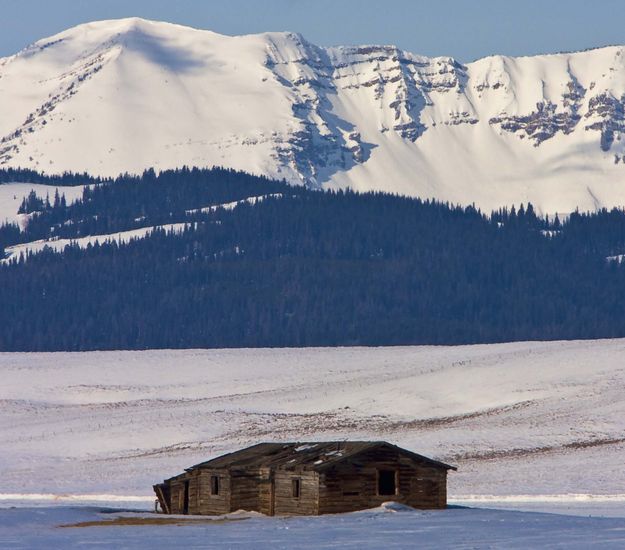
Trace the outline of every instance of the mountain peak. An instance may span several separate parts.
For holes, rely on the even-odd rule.
[[[475,203],[487,209],[529,201],[547,213],[625,204],[625,189],[615,183],[625,177],[625,49],[618,45],[585,52],[527,57],[490,56],[465,65],[448,56],[428,58],[388,45],[318,47],[297,33],[277,32],[231,37],[179,25],[133,18],[86,23],[38,42],[14,56],[0,60],[0,165],[28,167],[49,172],[75,171],[106,175],[188,165],[225,166],[317,187],[375,189],[465,203]]]
[[[210,33],[212,31],[205,30],[201,30],[191,27],[168,22],[151,20],[138,17],[129,17],[116,19],[99,20],[83,23],[70,28],[50,38],[69,36],[78,36],[90,33],[102,33],[112,35],[134,31],[148,34],[153,33],[194,31]]]

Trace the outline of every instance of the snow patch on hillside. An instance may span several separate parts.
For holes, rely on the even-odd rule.
[[[27,223],[28,215],[18,214],[19,207],[24,199],[33,191],[42,199],[48,197],[52,202],[57,189],[60,195],[65,195],[67,203],[70,204],[82,198],[84,186],[53,186],[30,183],[6,183],[0,185],[0,225],[7,223],[13,223],[19,225],[22,229]]]
[[[47,250],[58,252],[63,252],[67,246],[76,246],[84,249],[97,243],[101,245],[107,243],[125,244],[137,239],[141,239],[150,235],[155,231],[163,231],[167,234],[173,234],[182,232],[192,224],[187,223],[175,223],[156,226],[151,226],[130,230],[100,235],[94,235],[70,239],[64,238],[53,238],[34,241],[6,247],[5,252],[5,258],[0,261],[0,263],[10,263],[16,260],[22,256],[25,258],[30,254],[35,254]]]
[[[259,203],[268,198],[282,198],[283,194],[281,193],[270,194],[250,197],[232,202],[213,205],[195,209],[185,210],[186,214],[209,213],[216,211],[219,209],[229,210],[233,210],[237,207],[243,204],[247,204],[254,205]]]
[[[625,259],[625,254],[621,254],[617,255],[605,257],[608,262],[622,263]]]

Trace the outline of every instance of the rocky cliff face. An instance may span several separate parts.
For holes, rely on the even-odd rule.
[[[466,65],[450,57],[428,58],[387,46],[321,48],[290,32],[233,37],[162,23],[129,19],[81,25],[0,60],[0,165],[30,167],[51,172],[70,170],[112,175],[120,172],[185,165],[224,165],[316,187],[351,187],[362,190],[375,189],[480,205],[486,208],[531,201],[542,211],[559,211],[625,204],[625,70],[623,46],[583,52],[520,58],[493,56]]]

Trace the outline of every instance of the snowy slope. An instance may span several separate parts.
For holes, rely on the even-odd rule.
[[[84,186],[53,186],[29,183],[8,183],[4,184],[0,184],[0,225],[7,223],[11,223],[16,224],[22,227],[28,223],[28,215],[18,214],[18,211],[23,199],[27,197],[30,192],[34,191],[40,198],[45,199],[47,195],[52,202],[57,189],[60,195],[65,195],[68,204],[82,198],[83,190]]]
[[[388,46],[319,48],[293,32],[230,37],[170,24],[132,18],[84,24],[38,42],[15,55],[0,60],[0,164],[57,172],[69,170],[105,175],[184,165],[222,165],[315,186],[375,189],[478,205],[488,208],[530,201],[547,213],[625,204],[625,142],[620,138],[625,130],[625,47],[617,46],[583,52],[516,58],[493,56],[464,65],[450,57],[426,58]]]
[[[45,239],[9,246],[4,249],[5,257],[0,260],[0,264],[8,264],[17,259],[22,255],[35,254],[46,250],[50,250],[56,252],[63,252],[67,246],[77,246],[80,248],[87,248],[89,245],[110,243],[125,244],[135,240],[145,238],[157,230],[163,231],[167,234],[176,233],[181,233],[191,224],[183,223],[176,223],[157,226],[151,226],[130,230],[101,235],[91,235],[72,239],[64,238],[57,238]]]
[[[19,493],[84,494],[151,497],[152,484],[204,459],[260,441],[335,439],[384,439],[459,466],[458,472],[449,473],[449,495],[464,502],[493,502],[493,496],[508,502],[604,501],[625,505],[625,472],[621,464],[625,446],[625,339],[581,342],[521,343],[447,347],[344,348],[57,353],[0,353],[0,448],[0,471],[4,472],[1,493],[10,493],[19,500]]]

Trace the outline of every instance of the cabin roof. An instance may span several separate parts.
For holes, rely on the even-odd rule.
[[[364,451],[384,446],[393,448],[405,455],[436,468],[457,470],[457,468],[404,449],[383,441],[331,441],[325,442],[260,443],[192,466],[187,471],[206,468],[211,469],[232,468],[251,469],[272,467],[282,469],[301,468],[309,470],[320,471],[349,458],[353,458]]]

